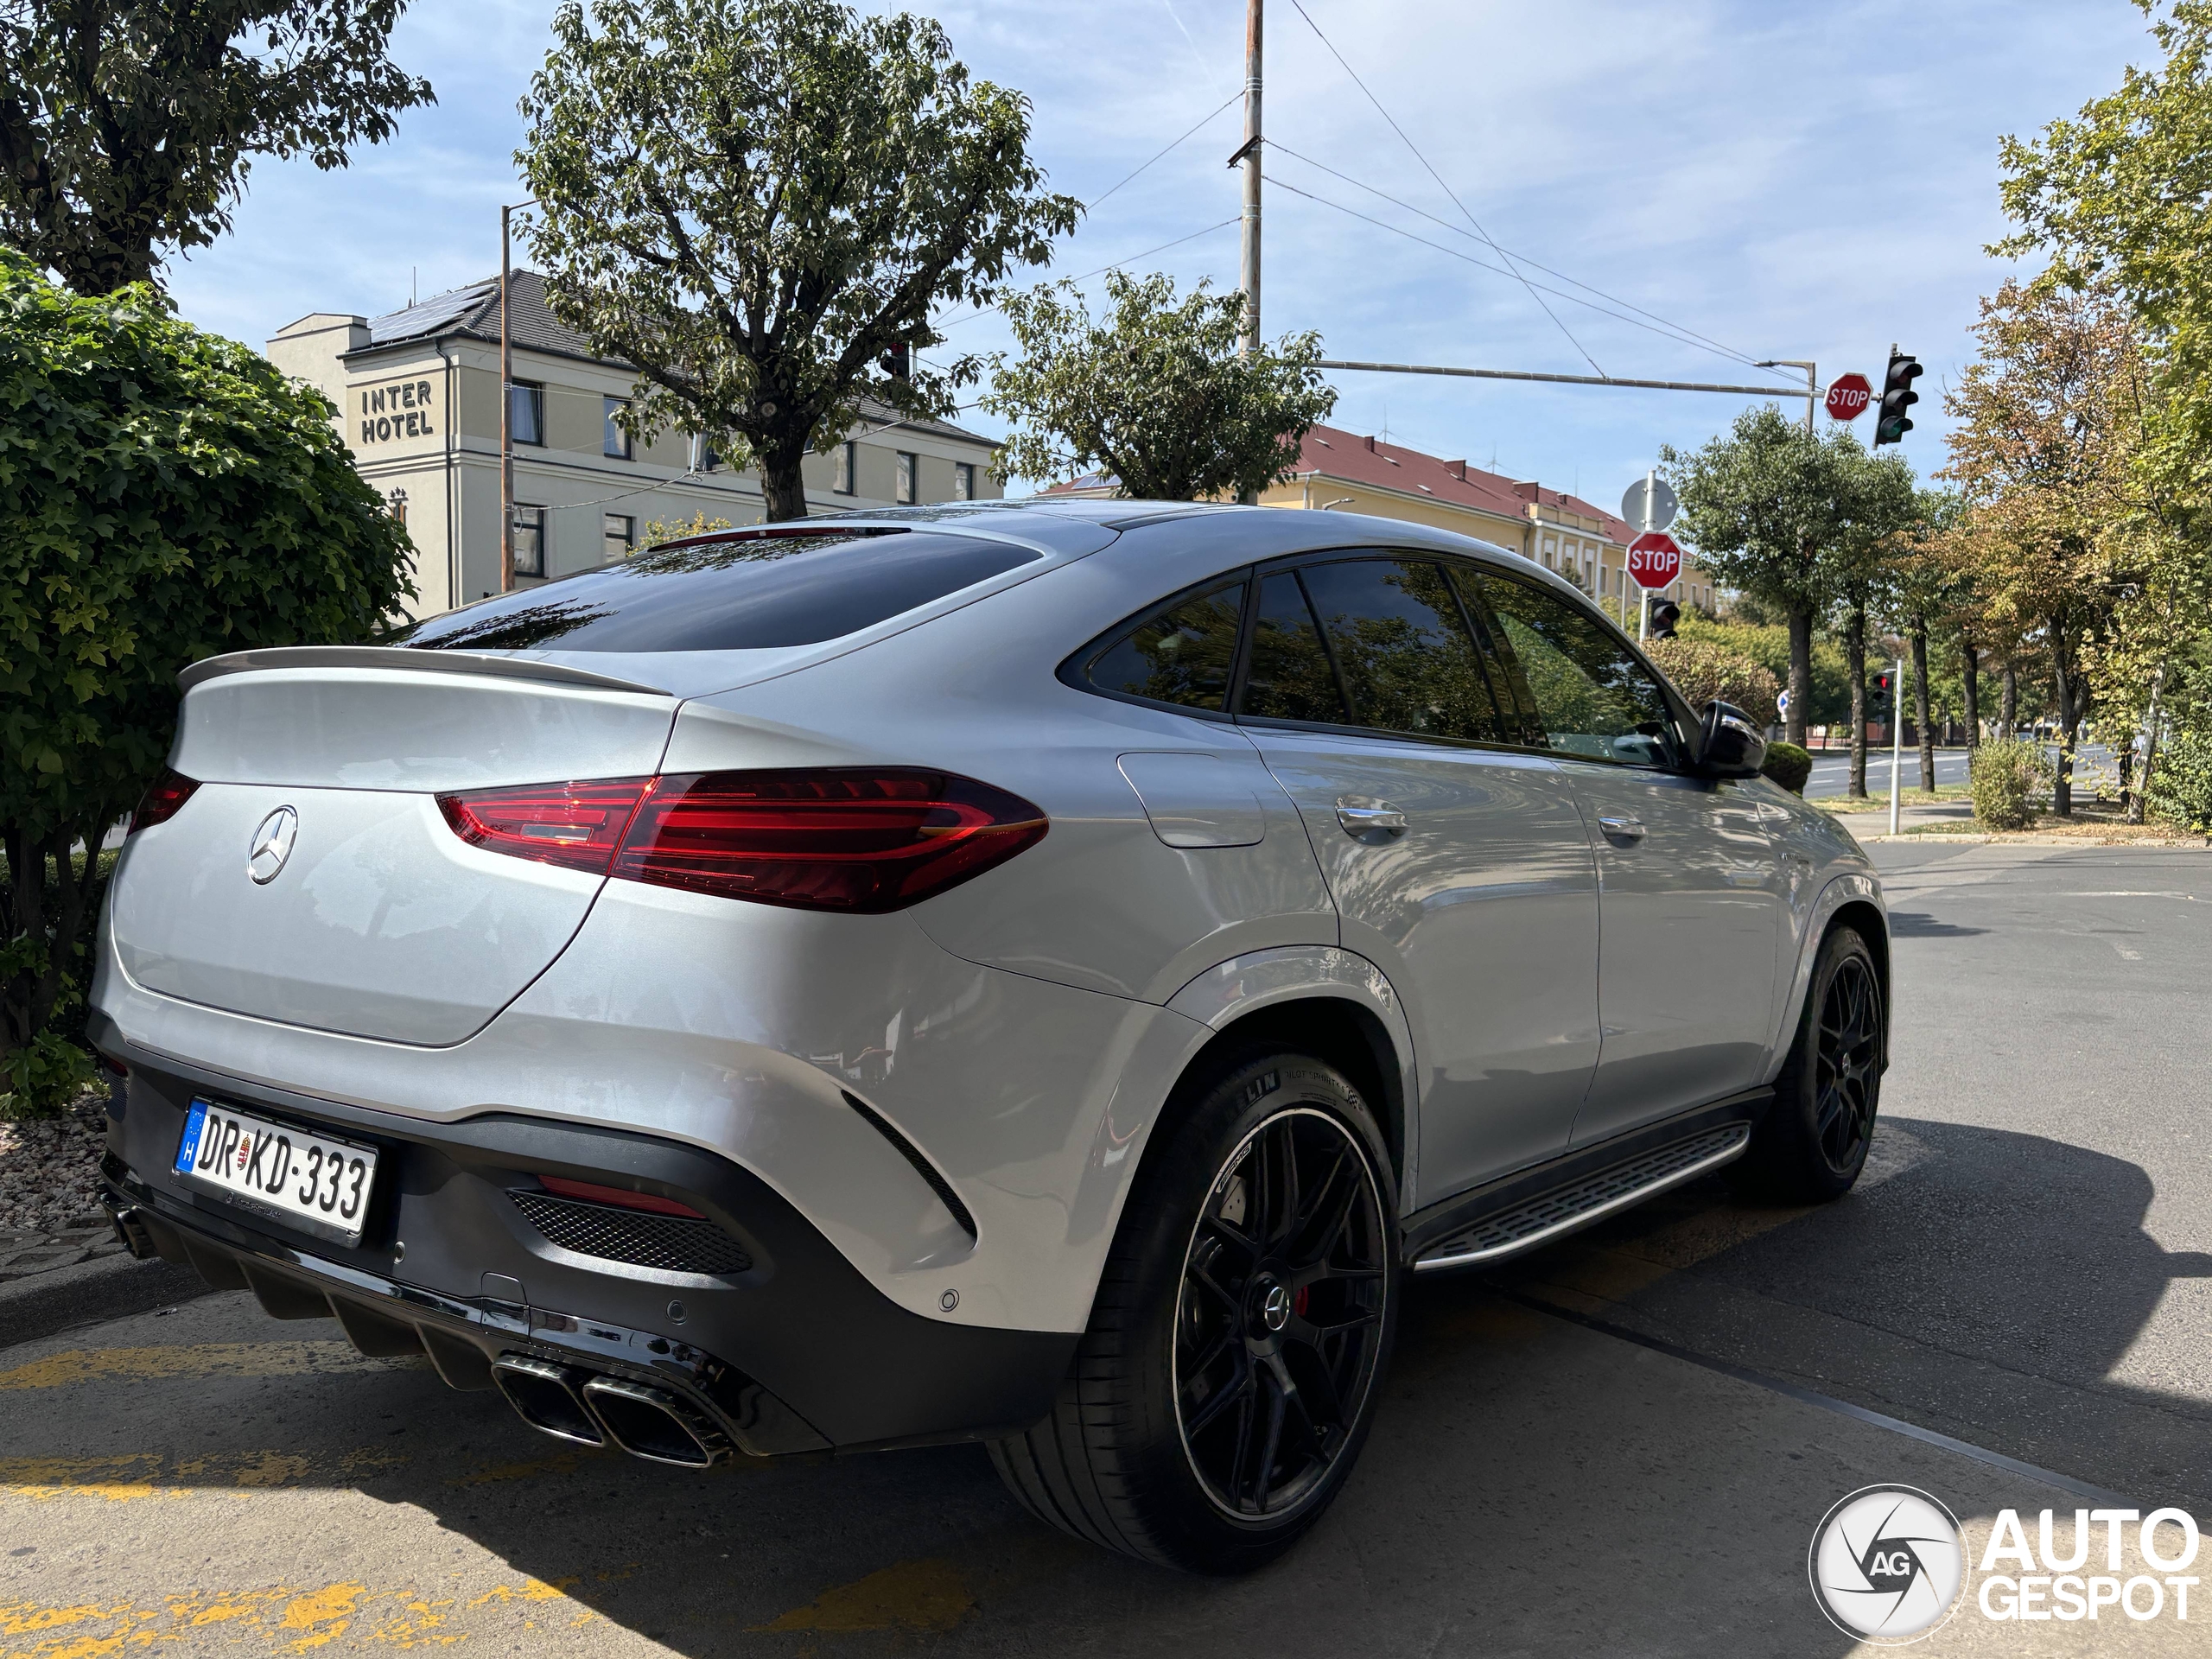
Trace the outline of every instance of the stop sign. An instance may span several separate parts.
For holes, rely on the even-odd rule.
[[[1680,547],[1670,536],[1659,531],[1641,534],[1628,548],[1627,569],[1630,575],[1644,588],[1662,588],[1675,581],[1679,574],[1682,559]]]
[[[1833,381],[1827,394],[1825,408],[1831,419],[1845,422],[1853,420],[1868,406],[1872,395],[1871,385],[1865,376],[1847,372]]]

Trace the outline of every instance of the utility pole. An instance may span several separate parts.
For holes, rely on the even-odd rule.
[[[1656,527],[1653,521],[1656,510],[1656,468],[1647,470],[1643,530],[1644,533],[1649,533]],[[1651,590],[1639,583],[1639,641],[1648,641]]]
[[[1244,300],[1244,355],[1261,349],[1261,279],[1263,16],[1264,0],[1248,0],[1244,143],[1239,153],[1243,169],[1241,234],[1240,288]]]
[[[1809,436],[1815,430],[1814,419],[1815,405],[1820,396],[1815,364],[1810,361],[1783,359],[1774,359],[1758,363],[1754,366],[1767,367],[1796,367],[1804,370],[1807,378],[1807,405],[1805,416],[1805,429]]]
[[[514,583],[514,558],[513,538],[514,489],[512,419],[512,341],[510,321],[511,264],[511,206],[501,205],[500,323],[500,558],[499,590],[503,594],[512,590]]]
[[[1901,799],[1902,721],[1904,660],[1901,655],[1897,659],[1893,680],[1892,728],[1893,746],[1889,832],[1893,837],[1899,833]]]

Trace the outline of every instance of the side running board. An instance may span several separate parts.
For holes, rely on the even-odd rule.
[[[1720,1125],[1564,1184],[1487,1216],[1425,1249],[1413,1264],[1417,1272],[1495,1262],[1537,1246],[1718,1168],[1739,1156],[1749,1144],[1751,1124],[1738,1122]]]

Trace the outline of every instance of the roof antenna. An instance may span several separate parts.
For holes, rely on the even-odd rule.
[[[411,309],[417,302],[417,267],[410,265],[410,306]]]

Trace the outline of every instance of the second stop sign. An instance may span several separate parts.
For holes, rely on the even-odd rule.
[[[1643,588],[1662,588],[1676,579],[1681,565],[1681,554],[1678,543],[1666,532],[1650,531],[1638,537],[1627,550],[1627,570]]]

